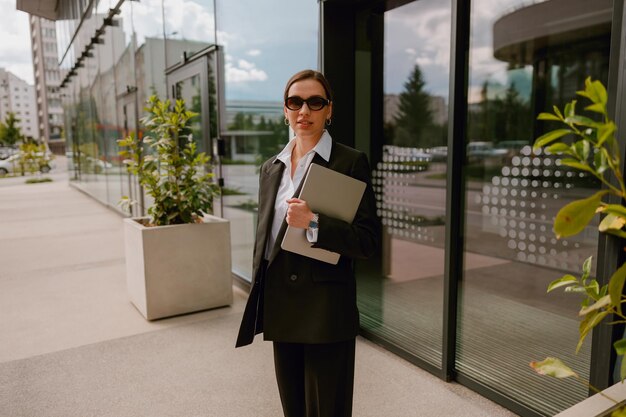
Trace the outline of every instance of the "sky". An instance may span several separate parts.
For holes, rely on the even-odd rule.
[[[305,68],[317,67],[318,3],[311,0],[268,0],[247,2],[224,0],[217,2],[217,14],[218,24],[217,33],[218,43],[225,47],[226,98],[232,99],[282,101],[283,88],[285,83],[293,73]],[[214,41],[213,12],[213,0],[165,0],[166,32],[171,39],[200,40],[210,43]],[[153,11],[160,9],[161,0],[144,0],[132,3],[132,17],[126,8],[122,12],[124,32],[128,34],[134,30],[140,45],[144,37],[162,36],[162,15]]]
[[[426,90],[431,94],[448,98],[450,52],[451,10],[450,2],[443,2],[436,0],[421,0],[395,9],[385,14],[385,92],[398,94],[404,90],[404,85],[415,64],[419,65],[426,83]],[[507,64],[493,58],[493,23],[502,16],[509,13],[517,6],[542,0],[523,1],[519,0],[474,0],[472,4],[471,24],[472,28],[471,38],[469,94],[470,102],[478,101],[484,80],[495,85],[506,85],[511,82],[511,74],[506,71]],[[522,96],[529,94],[530,86],[528,77],[515,74],[516,89],[521,90]]]
[[[0,0],[0,43],[0,68],[4,68],[30,84],[34,84],[28,17],[26,13],[16,10],[16,0]]]
[[[280,99],[285,80],[302,66],[315,68],[317,59],[316,43],[317,33],[317,4],[308,0],[296,0],[286,3],[281,0],[267,0],[263,2],[252,2],[244,6],[240,2],[224,1],[218,2],[218,41],[227,47],[225,68],[229,97],[266,100]],[[387,93],[400,93],[413,66],[417,63],[423,71],[429,93],[446,97],[449,82],[450,14],[450,3],[434,0],[415,2],[386,13],[386,66],[385,89]],[[494,21],[521,0],[477,0],[473,2],[472,21],[472,51],[470,75],[470,99],[479,92],[485,78],[497,84],[507,84],[506,64],[495,60],[492,55],[491,27]],[[29,83],[33,83],[31,49],[27,14],[15,9],[15,0],[0,0],[0,66],[12,72]],[[213,40],[212,13],[213,0],[165,0],[168,31],[175,38]],[[145,0],[135,4],[133,26],[139,36],[160,36],[161,13],[153,13],[160,6],[160,0]],[[275,10],[281,4],[281,15],[268,15],[267,10]],[[300,19],[285,19],[285,16],[304,16]],[[130,19],[126,19],[123,26],[130,25]],[[259,14],[268,17],[262,20],[258,19]],[[132,29],[124,27],[129,34]]]

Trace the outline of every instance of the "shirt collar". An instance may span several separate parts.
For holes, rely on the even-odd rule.
[[[316,146],[311,150],[315,152],[327,162],[329,161],[331,151],[332,147],[332,139],[330,135],[327,130],[324,130],[322,136],[316,145]],[[273,163],[280,161],[287,165],[287,161],[290,159],[293,148],[295,145],[295,136],[289,142],[277,156]]]

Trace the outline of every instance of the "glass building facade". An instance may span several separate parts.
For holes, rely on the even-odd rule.
[[[594,256],[593,274],[603,281],[616,269],[616,242],[601,239],[594,223],[576,237],[556,240],[551,225],[557,210],[567,202],[595,193],[601,184],[560,165],[557,156],[532,151],[533,139],[555,126],[535,120],[538,113],[569,102],[588,76],[608,84],[610,108],[618,122],[626,121],[623,4],[622,0],[520,0],[314,1],[192,0],[92,1],[61,1],[56,18],[60,67],[68,72],[61,89],[65,113],[65,132],[72,184],[114,208],[124,194],[139,201],[132,214],[141,214],[148,202],[134,179],[125,173],[116,140],[128,134],[142,135],[143,102],[151,95],[182,99],[199,114],[192,127],[199,149],[214,155],[215,173],[224,180],[224,194],[215,206],[216,214],[231,220],[233,274],[243,283],[250,282],[258,187],[258,166],[286,144],[290,135],[283,121],[282,94],[285,81],[299,69],[314,68],[324,71],[335,90],[334,118],[329,130],[335,139],[368,153],[384,236],[377,258],[356,263],[362,334],[445,380],[456,380],[524,416],[550,416],[588,397],[585,385],[536,376],[527,363],[550,356],[562,357],[583,377],[602,387],[612,383],[611,335],[594,333],[576,356],[578,298],[562,294],[545,294],[548,283],[566,273],[578,274],[584,259]]]

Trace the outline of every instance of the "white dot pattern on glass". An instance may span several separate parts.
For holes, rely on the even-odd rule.
[[[579,173],[562,165],[559,157],[540,150],[535,152],[530,146],[525,146],[500,170],[500,174],[491,178],[474,200],[482,205],[480,212],[487,216],[491,216],[491,220],[483,223],[483,227],[490,227],[492,232],[506,240],[506,246],[511,252],[511,259],[524,262],[564,269],[573,272],[579,272],[581,263],[596,252],[597,223],[593,223],[578,235],[557,240],[552,231],[552,224],[558,210],[567,202],[584,197],[580,192],[573,194],[570,190],[574,189],[573,179],[588,177],[583,173]],[[588,193],[595,192],[591,188]],[[499,220],[494,220],[495,215]]]
[[[445,211],[438,215],[425,215],[419,212],[414,203],[415,198],[407,195],[406,190],[412,187],[415,174],[427,170],[431,158],[424,149],[412,148],[405,148],[386,145],[383,148],[383,159],[372,172],[372,183],[376,197],[377,211],[385,228],[386,232],[393,236],[416,242],[434,243],[436,236],[431,226],[445,225]],[[476,201],[478,205],[482,201]]]
[[[579,235],[557,240],[552,231],[552,224],[557,211],[568,201],[583,197],[580,192],[573,193],[573,180],[586,177],[584,173],[579,174],[561,164],[560,157],[544,152],[534,152],[530,146],[525,146],[518,154],[512,157],[508,165],[501,166],[500,173],[486,181],[470,200],[479,207],[483,217],[483,231],[493,233],[507,243],[503,246],[511,252],[510,259],[530,263],[579,272],[582,261],[595,253],[597,232],[594,223]],[[434,226],[445,225],[445,213],[430,215],[421,214],[415,203],[419,196],[406,192],[415,185],[415,175],[432,168],[426,149],[394,147],[385,145],[383,149],[383,159],[372,172],[372,183],[376,196],[377,212],[390,235],[415,242],[433,243],[442,236],[435,236]],[[446,174],[443,170],[432,174]]]

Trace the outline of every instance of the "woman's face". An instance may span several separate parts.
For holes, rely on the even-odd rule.
[[[303,103],[299,110],[291,110],[284,106],[285,117],[289,120],[290,125],[297,137],[319,139],[324,131],[326,120],[331,118],[332,114],[332,102],[318,110],[311,110],[307,103]],[[314,79],[305,79],[292,84],[288,92],[288,97],[292,97],[296,96],[305,100],[315,96],[327,98],[323,87],[319,82]]]

